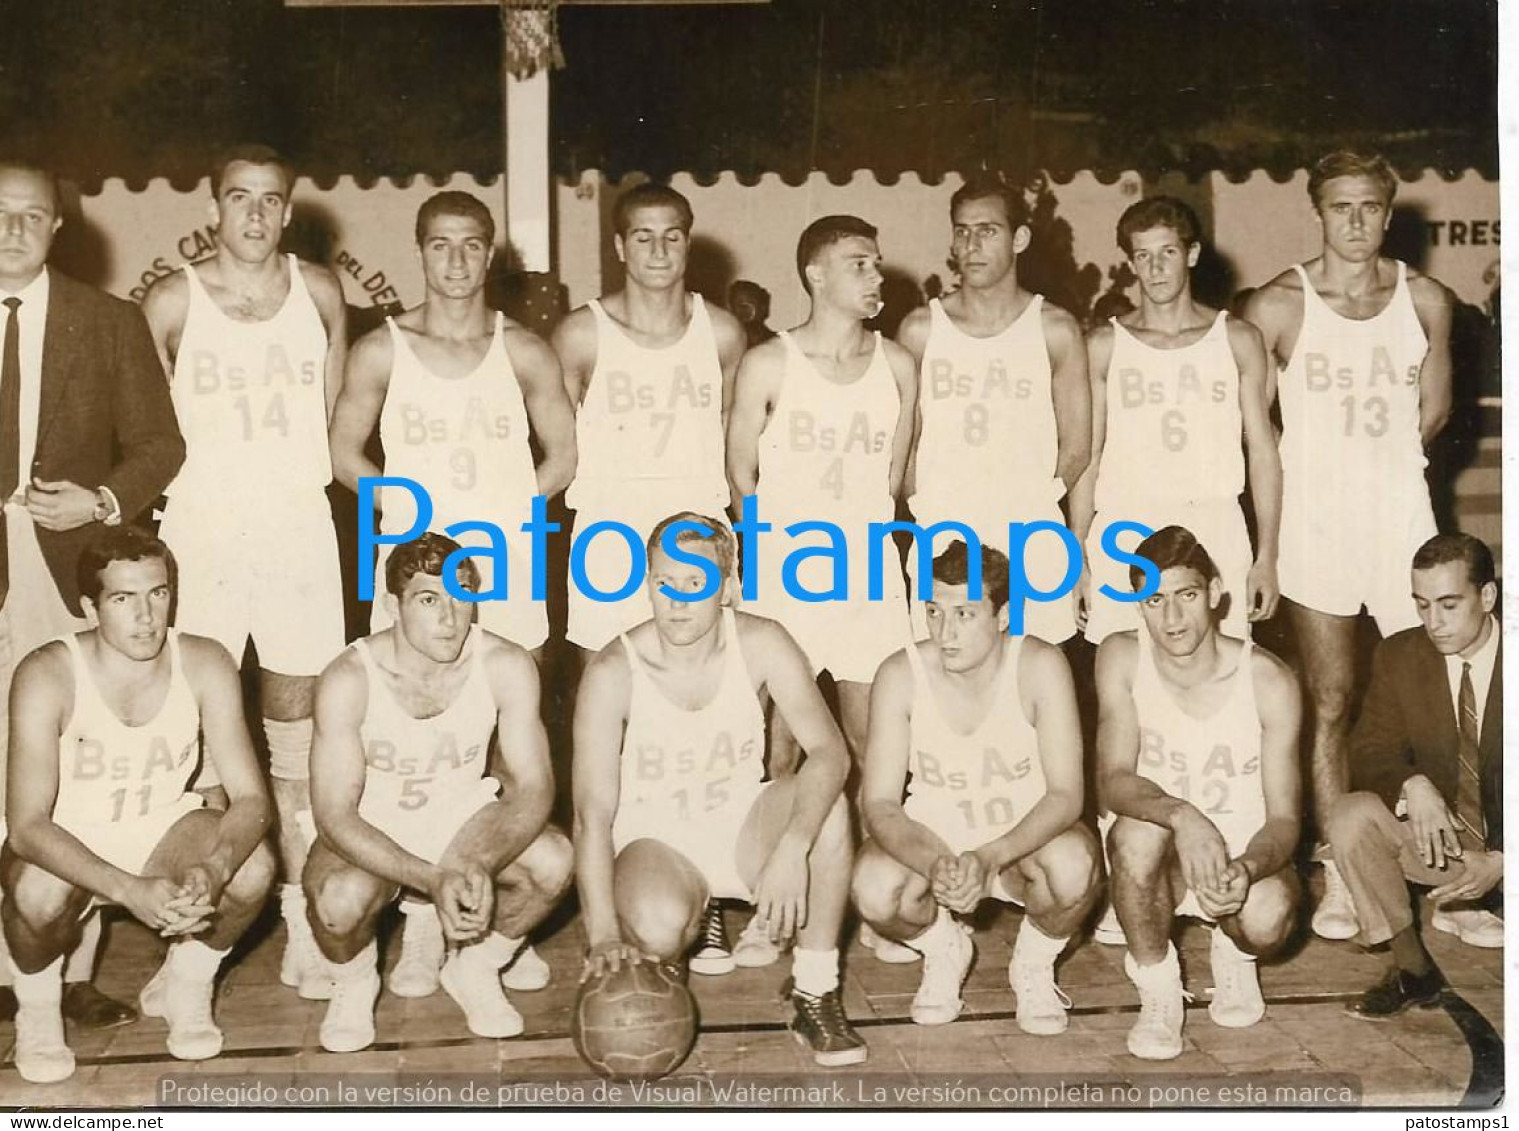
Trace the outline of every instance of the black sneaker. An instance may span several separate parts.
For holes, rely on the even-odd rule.
[[[815,1062],[823,1067],[838,1067],[862,1063],[868,1058],[867,1044],[853,1029],[844,1013],[838,988],[818,998],[799,991],[788,980],[787,987],[794,1012],[789,1028],[798,1041],[811,1049]]]
[[[1395,967],[1379,982],[1346,1007],[1346,1013],[1359,1019],[1370,1020],[1384,1020],[1392,1018],[1413,1007],[1428,1008],[1437,1004],[1445,984],[1440,971],[1434,968],[1422,975],[1415,975]]]
[[[735,970],[736,964],[726,933],[721,906],[714,898],[707,903],[701,931],[696,944],[696,950],[689,963],[691,972],[701,975],[712,976],[729,974]]]

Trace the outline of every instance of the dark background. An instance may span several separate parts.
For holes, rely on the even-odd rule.
[[[570,66],[552,78],[554,159],[561,174],[735,170],[748,179],[770,170],[794,179],[817,167],[842,180],[858,168],[929,175],[978,168],[1164,172],[1265,167],[1284,174],[1336,144],[1379,148],[1406,172],[1431,167],[1450,174],[1471,167],[1496,177],[1497,6],[1489,0],[1115,0],[775,0],[766,6],[561,8],[561,38]],[[264,140],[284,149],[317,179],[466,171],[489,176],[501,171],[499,13],[492,8],[288,9],[271,0],[0,0],[0,143],[40,153],[88,191],[106,175],[136,183],[162,175],[187,188],[202,176],[211,153],[232,139]]]

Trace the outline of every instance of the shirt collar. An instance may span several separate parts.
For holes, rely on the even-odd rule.
[[[1493,667],[1501,636],[1501,627],[1494,616],[1489,615],[1488,619],[1490,627],[1488,638],[1479,650],[1468,660],[1456,653],[1445,657],[1448,666],[1452,672],[1459,675],[1463,664],[1470,663],[1474,672],[1489,670]]]
[[[28,308],[39,309],[45,305],[49,295],[50,285],[48,269],[45,265],[34,279],[14,295],[0,292],[0,297],[15,297],[21,299],[23,311]]]

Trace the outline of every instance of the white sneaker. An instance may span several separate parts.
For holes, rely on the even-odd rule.
[[[425,998],[435,993],[440,986],[439,975],[445,956],[445,940],[436,909],[430,904],[417,903],[403,910],[403,925],[400,957],[388,977],[387,984],[392,993],[401,998]]]
[[[284,885],[281,891],[281,914],[286,930],[286,942],[281,961],[280,980],[286,986],[294,989],[303,1000],[326,1000],[331,996],[332,986],[326,963],[317,946],[309,923],[306,918],[306,900],[303,890],[297,885]]]
[[[360,1051],[373,1043],[376,1035],[374,1014],[375,1004],[382,984],[378,972],[371,970],[356,978],[341,980],[333,979],[333,990],[319,1032],[320,1045],[328,1052],[339,1053]]]
[[[1186,996],[1182,983],[1178,959],[1174,946],[1169,946],[1166,958],[1156,965],[1141,967],[1136,964],[1131,952],[1125,955],[1125,970],[1139,992],[1141,1007],[1139,1017],[1127,1036],[1127,1046],[1130,1053],[1138,1058],[1150,1060],[1167,1060],[1177,1058],[1183,1050],[1182,1032],[1184,1020]]]
[[[1214,982],[1213,999],[1209,1006],[1209,1014],[1215,1024],[1227,1028],[1248,1028],[1264,1018],[1266,1008],[1260,988],[1255,957],[1240,950],[1221,928],[1215,926],[1212,932],[1210,960]]]
[[[520,992],[534,992],[547,988],[552,980],[552,971],[549,965],[530,945],[524,944],[515,959],[501,972],[500,979],[504,989]]]
[[[690,972],[704,976],[719,976],[731,973],[735,970],[735,959],[728,941],[721,907],[717,899],[708,900],[704,913],[701,931],[697,941],[697,947],[688,964]]]
[[[453,953],[444,964],[440,976],[442,986],[464,1012],[468,1027],[475,1035],[491,1038],[507,1038],[521,1035],[525,1026],[521,1016],[508,1000],[502,990],[498,967],[469,952],[474,948],[467,947]]]
[[[1434,929],[1457,936],[1462,942],[1475,947],[1500,950],[1504,944],[1504,921],[1489,911],[1478,909],[1456,910],[1440,910],[1436,909],[1430,922]]]
[[[139,994],[139,1005],[142,1016],[164,1019],[168,1025],[167,1049],[175,1059],[194,1061],[213,1058],[222,1051],[224,1035],[214,1021],[212,1007],[214,992],[214,969],[210,978],[199,977],[186,973],[176,958],[178,948],[182,943],[171,947],[164,962]]]
[[[1093,940],[1100,944],[1110,946],[1127,946],[1127,940],[1114,908],[1110,901],[1093,932]]]
[[[1018,933],[1008,971],[1009,982],[1016,996],[1017,1004],[1015,1020],[1021,1030],[1034,1035],[1054,1035],[1064,1032],[1068,1025],[1067,1011],[1073,1002],[1055,982],[1054,963],[1067,940],[1058,940],[1059,947],[1049,956],[1038,952],[1051,950],[1056,940],[1050,940],[1051,946],[1041,948],[1038,944],[1044,940],[1030,938],[1031,926],[1026,920]]]
[[[858,938],[860,945],[873,952],[878,960],[888,964],[910,964],[919,960],[921,955],[918,951],[899,942],[880,936],[868,923],[862,922],[859,929]]]
[[[924,962],[921,983],[911,1005],[911,1019],[918,1025],[937,1025],[953,1022],[965,1006],[960,993],[975,954],[974,942],[951,917],[946,931],[943,918],[916,940]]]
[[[14,1057],[16,1068],[23,1079],[30,1083],[49,1084],[65,1080],[74,1074],[76,1063],[75,1058],[65,1041],[60,999],[48,1004],[19,1002],[15,1022],[16,1027]]]
[[[751,919],[740,936],[733,950],[733,959],[736,967],[749,968],[767,967],[779,961],[786,947],[770,938],[762,923],[756,918]]]
[[[1314,933],[1322,938],[1336,941],[1353,939],[1359,934],[1360,928],[1351,896],[1333,860],[1327,858],[1323,863],[1325,882],[1325,894],[1311,920],[1311,927]]]

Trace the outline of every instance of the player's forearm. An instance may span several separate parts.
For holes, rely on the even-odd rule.
[[[727,464],[727,472],[730,484],[735,493],[735,499],[740,502],[745,496],[755,495],[757,488],[757,463],[751,460],[729,460]]]
[[[11,826],[8,830],[8,844],[18,857],[50,874],[75,886],[101,896],[114,903],[122,903],[132,877],[97,856],[73,835],[48,818]]]
[[[806,757],[797,775],[796,800],[789,823],[782,835],[810,849],[835,801],[840,794],[848,774],[847,756],[841,745],[837,750],[805,750]]]
[[[506,808],[499,826],[507,830],[495,838],[493,849],[503,860],[514,860],[545,830],[552,805],[552,783],[548,780],[539,780],[525,787],[519,783],[506,792],[500,803]]]
[[[1055,475],[1064,485],[1068,495],[1075,492],[1090,460],[1090,443],[1079,445],[1073,442],[1069,444],[1062,443],[1058,448]]]
[[[1443,399],[1431,398],[1420,400],[1420,433],[1423,446],[1428,447],[1443,430],[1449,419],[1451,407],[1449,397]]]
[[[1274,449],[1268,453],[1252,453],[1249,460],[1250,494],[1257,521],[1257,560],[1272,563],[1277,560],[1279,541],[1281,503],[1283,486],[1282,467]]]
[[[1193,808],[1188,802],[1167,793],[1153,782],[1131,771],[1105,774],[1102,778],[1100,794],[1103,805],[1114,814],[1148,822],[1169,829],[1174,828],[1174,822],[1179,812]]]
[[[947,845],[929,828],[907,816],[901,804],[893,801],[866,802],[862,814],[870,837],[894,860],[926,879],[930,876],[934,863],[943,857],[952,854]]]
[[[362,450],[354,451],[336,446],[332,449],[333,474],[336,480],[351,491],[357,493],[360,478],[380,477],[383,473],[381,468],[366,456]]]
[[[1285,818],[1268,818],[1265,824],[1252,838],[1241,858],[1253,884],[1281,870],[1292,858],[1299,836],[1299,822]]]
[[[620,938],[620,926],[617,919],[613,889],[614,859],[610,819],[593,815],[585,817],[577,813],[574,826],[575,861],[576,879],[588,945],[592,947]]]
[[[382,832],[355,813],[327,823],[319,828],[323,836],[340,856],[359,869],[395,884],[418,891],[432,891],[440,873],[437,867],[408,852]]]
[[[1071,529],[1080,544],[1084,547],[1095,516],[1095,460],[1083,472],[1069,489],[1068,500]]]
[[[1037,851],[1068,829],[1080,817],[1081,799],[1058,791],[1051,791],[1046,793],[1024,817],[1012,829],[983,847],[979,852],[984,861],[999,871]]]
[[[573,480],[578,466],[577,452],[572,444],[545,453],[544,459],[539,465],[536,472],[539,493],[548,498],[552,498],[567,488]]]

